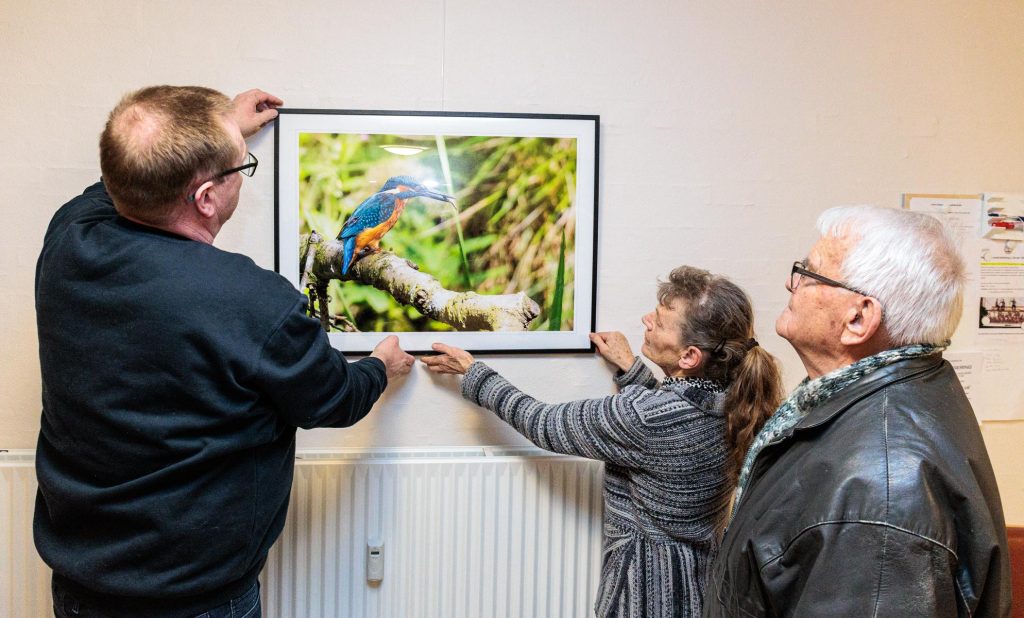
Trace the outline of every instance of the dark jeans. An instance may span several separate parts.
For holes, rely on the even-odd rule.
[[[259,584],[257,583],[246,592],[232,600],[198,615],[194,618],[262,618],[261,600],[259,593]],[[106,618],[105,614],[81,602],[55,585],[52,589],[54,605],[54,613],[56,618]]]

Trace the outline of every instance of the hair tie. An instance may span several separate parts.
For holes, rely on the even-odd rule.
[[[751,338],[747,340],[746,345],[746,349],[748,352],[754,348],[755,347],[759,346],[759,344],[755,338]]]
[[[712,353],[713,356],[717,356],[723,349],[726,342],[726,338],[722,338],[721,340],[713,350]]]

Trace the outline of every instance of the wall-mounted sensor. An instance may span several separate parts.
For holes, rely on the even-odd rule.
[[[381,583],[384,573],[384,543],[378,539],[372,539],[368,541],[366,559],[366,577],[368,582],[373,583]]]

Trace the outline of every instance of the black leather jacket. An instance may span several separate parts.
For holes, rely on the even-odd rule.
[[[951,366],[937,354],[884,366],[838,393],[761,451],[711,572],[705,599],[704,616],[1008,616],[1010,611],[1010,571],[1004,518],[994,475],[974,413]]]

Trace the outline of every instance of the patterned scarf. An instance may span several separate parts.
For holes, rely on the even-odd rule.
[[[805,378],[767,421],[749,448],[742,466],[733,505],[733,516],[738,506],[756,457],[764,446],[795,425],[815,408],[829,399],[841,390],[879,368],[904,360],[930,355],[943,350],[949,345],[946,341],[943,345],[918,344],[887,350],[854,363],[812,380]]]
[[[699,377],[667,377],[660,383],[664,386],[672,384],[680,384],[695,387],[713,393],[717,393],[724,392],[725,388],[719,381],[707,378]]]

